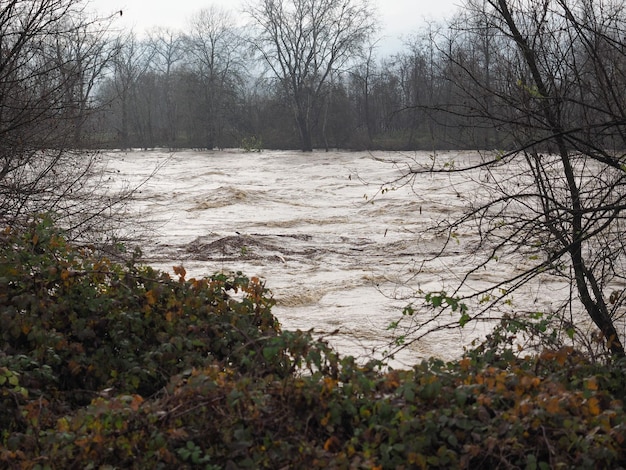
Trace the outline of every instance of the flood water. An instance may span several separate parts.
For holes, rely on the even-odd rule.
[[[412,185],[382,184],[396,180],[412,162],[428,162],[433,156],[427,153],[405,154],[382,152],[313,152],[267,151],[255,153],[232,151],[190,151],[171,153],[156,151],[104,154],[112,186],[140,186],[131,208],[136,221],[149,222],[148,242],[143,249],[149,264],[171,272],[174,265],[184,265],[189,277],[199,277],[222,271],[238,271],[263,278],[277,301],[274,312],[284,329],[314,330],[316,336],[326,336],[340,352],[360,357],[381,356],[395,336],[388,324],[401,316],[401,311],[415,293],[441,290],[449,280],[458,277],[465,239],[473,234],[460,232],[459,250],[431,261],[442,241],[421,235],[424,229],[441,220],[460,214],[474,191],[475,182],[448,175],[421,175]],[[395,364],[409,365],[433,355],[445,358],[456,357],[471,340],[484,333],[473,328],[442,331],[412,344],[395,357]],[[471,154],[445,153],[436,158],[457,159],[473,158]],[[484,273],[485,282],[503,273]]]

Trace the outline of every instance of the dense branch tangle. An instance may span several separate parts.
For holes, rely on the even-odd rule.
[[[489,182],[476,181],[483,188],[481,199],[470,205],[464,216],[439,226],[451,233],[465,226],[479,233],[480,241],[472,249],[473,265],[459,281],[454,293],[464,300],[475,299],[501,289],[505,294],[492,296],[487,308],[482,304],[480,312],[487,312],[514,290],[547,274],[571,284],[573,296],[564,299],[558,312],[565,323],[586,314],[600,331],[612,356],[624,356],[625,332],[618,322],[623,318],[626,250],[622,240],[626,205],[626,132],[626,100],[623,91],[626,86],[626,12],[622,1],[595,2],[588,0],[485,0],[478,2],[471,1],[467,10],[439,42],[439,49],[446,58],[449,76],[460,99],[452,106],[441,105],[440,109],[475,122],[491,123],[494,129],[506,132],[506,138],[496,140],[508,150],[501,152],[484,152],[484,159],[469,166],[412,169],[408,177],[432,171],[471,173],[480,167],[494,178]],[[497,263],[521,264],[518,270],[487,288],[472,290],[471,278],[478,268],[497,270]]]
[[[249,5],[248,12],[259,31],[253,43],[254,47],[261,55],[275,78],[280,82],[291,101],[291,107],[300,136],[302,151],[312,151],[312,128],[324,97],[326,84],[352,60],[356,58],[374,29],[373,17],[367,0],[263,0],[258,7]]]
[[[79,227],[110,208],[110,201],[101,206],[84,192],[86,181],[93,169],[93,158],[81,151],[84,141],[84,125],[93,107],[92,92],[116,51],[107,35],[108,27],[113,18],[89,18],[85,11],[85,4],[80,0],[14,0],[0,3],[0,221],[13,224],[24,217],[45,212],[54,212],[66,228],[82,231]]]
[[[560,158],[562,171],[565,177],[564,202],[570,207],[569,215],[553,220],[550,212],[546,212],[546,221],[551,233],[567,252],[574,274],[574,280],[579,298],[588,314],[604,335],[612,353],[623,356],[624,349],[608,309],[603,290],[603,279],[608,273],[603,269],[599,272],[591,267],[598,264],[595,258],[599,241],[596,236],[608,231],[613,224],[612,219],[619,214],[619,210],[609,212],[610,216],[606,218],[607,211],[603,206],[603,200],[623,188],[612,185],[593,188],[600,193],[587,200],[582,193],[584,181],[575,173],[575,159],[577,154],[594,159],[595,153],[586,151],[588,148],[603,149],[607,142],[599,137],[588,132],[581,138],[567,131],[570,124],[565,110],[569,106],[576,108],[583,104],[578,101],[589,90],[580,79],[568,84],[568,76],[580,77],[582,73],[578,70],[576,58],[578,45],[588,57],[587,61],[594,63],[596,70],[603,70],[604,66],[596,50],[589,51],[587,38],[581,34],[580,24],[565,1],[554,2],[554,10],[550,2],[544,1],[540,16],[531,15],[526,32],[519,30],[518,20],[505,0],[491,2],[495,10],[503,19],[512,39],[520,50],[538,93],[536,101],[540,101],[537,112],[553,135],[554,150]],[[545,33],[555,26],[568,32],[568,39],[573,41],[562,50],[558,32],[551,36]],[[535,171],[538,188],[544,193],[552,190],[553,180],[540,178],[541,172]],[[604,161],[613,162],[613,166],[617,166],[618,159],[603,152]],[[581,6],[581,12],[595,9],[591,3]],[[574,99],[568,102],[572,87],[575,91]],[[536,160],[535,168],[541,168],[541,163]],[[606,103],[608,113],[611,109],[610,103]],[[598,80],[601,86],[611,86]],[[588,142],[590,145],[571,145]],[[587,166],[584,157],[581,166]]]

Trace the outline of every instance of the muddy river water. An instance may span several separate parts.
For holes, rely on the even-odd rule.
[[[239,271],[263,278],[277,301],[274,312],[285,329],[314,329],[316,335],[335,333],[327,339],[342,352],[362,357],[381,355],[395,335],[387,326],[399,318],[412,293],[441,289],[449,280],[459,276],[464,244],[447,256],[428,261],[438,249],[440,241],[419,235],[424,229],[439,221],[460,214],[474,190],[475,182],[450,175],[422,175],[411,185],[390,184],[413,162],[429,162],[434,156],[428,153],[313,152],[271,151],[252,153],[228,150],[175,152],[149,151],[104,154],[111,187],[141,185],[131,206],[131,216],[149,225],[144,252],[150,265],[169,271],[176,265],[184,265],[189,277],[205,276],[220,271]],[[421,339],[397,355],[394,362],[407,365],[433,355],[448,358],[458,355],[464,346],[483,332],[472,328],[448,330]],[[445,153],[435,157],[456,160],[476,157],[466,153]],[[505,273],[484,273],[486,281]],[[460,238],[473,236],[469,233],[460,234]]]

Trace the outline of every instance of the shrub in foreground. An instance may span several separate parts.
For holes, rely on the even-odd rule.
[[[0,248],[0,318],[2,325],[0,352],[0,468],[208,468],[616,468],[626,466],[623,364],[594,365],[568,347],[521,359],[505,350],[474,351],[459,360],[447,363],[433,359],[404,371],[387,370],[379,363],[357,364],[352,357],[341,358],[323,341],[313,339],[310,333],[281,331],[271,313],[272,298],[258,279],[219,274],[203,280],[186,280],[183,268],[177,268],[177,279],[130,261],[125,265],[115,264],[86,248],[72,247],[45,219],[26,231],[5,230]]]
[[[255,372],[261,364],[264,372],[286,373],[284,365],[276,356],[271,364],[262,356],[262,344],[279,333],[278,323],[270,311],[273,302],[259,279],[236,275],[218,274],[210,278],[185,280],[184,267],[175,268],[178,279],[138,264],[134,258],[122,266],[94,253],[89,247],[74,247],[44,218],[25,231],[17,231],[7,228],[0,237],[0,366],[8,378],[20,377],[16,392],[35,398],[59,400],[72,406],[86,404],[104,390],[115,394],[137,393],[147,397],[162,389],[172,376],[193,367],[204,367],[218,363],[225,367],[234,364],[243,372]]]

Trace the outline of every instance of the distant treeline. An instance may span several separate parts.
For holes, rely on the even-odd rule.
[[[326,0],[323,20],[302,6],[307,2],[260,2],[247,13],[251,24],[244,29],[236,25],[227,11],[211,8],[199,11],[184,31],[159,28],[141,37],[130,32],[114,32],[115,16],[105,22],[85,18],[84,11],[54,10],[60,26],[38,26],[46,41],[20,43],[0,70],[0,105],[7,109],[0,121],[0,133],[11,152],[28,140],[24,135],[35,133],[42,142],[36,147],[173,148],[328,148],[410,150],[457,149],[500,149],[512,146],[514,129],[533,127],[534,101],[554,89],[558,101],[569,88],[563,80],[568,77],[585,84],[586,92],[577,100],[565,101],[559,111],[573,123],[589,118],[590,111],[580,104],[587,96],[602,96],[603,80],[614,84],[624,82],[620,51],[592,51],[592,43],[559,38],[558,19],[548,26],[556,31],[544,41],[557,52],[563,47],[574,59],[573,69],[555,78],[548,91],[533,88],[533,72],[523,68],[514,41],[490,20],[490,8],[466,7],[441,25],[426,24],[405,40],[403,48],[392,54],[377,49],[375,22],[366,1],[351,0],[353,17],[342,15],[342,2]],[[606,66],[600,76],[590,68],[590,56],[596,52],[605,54]],[[621,30],[608,28],[597,31],[616,44],[622,44]],[[558,56],[543,64],[548,70],[559,66]],[[16,40],[11,29],[0,32],[10,42]],[[7,21],[18,21],[10,9],[6,10]],[[40,129],[54,129],[43,139]],[[53,9],[51,0],[39,0]],[[65,0],[71,6],[80,0]],[[548,136],[554,130],[541,129]],[[614,137],[607,135],[607,146]]]
[[[186,148],[225,148],[238,147],[273,148],[299,148],[301,144],[288,86],[263,70],[250,54],[250,47],[239,30],[227,20],[228,16],[210,10],[201,12],[192,28],[184,33],[164,29],[154,30],[147,38],[141,39],[132,34],[120,38],[108,72],[94,95],[99,111],[90,118],[91,132],[83,135],[83,146],[120,148],[153,147]],[[477,42],[470,35],[456,47],[455,57],[451,57],[434,38],[432,29],[416,32],[402,51],[385,57],[372,46],[365,54],[349,59],[350,66],[325,81],[320,96],[307,112],[311,123],[312,142],[315,148],[422,150],[453,148],[494,148],[502,145],[502,136],[478,117],[460,116],[450,110],[467,102],[467,93],[472,93],[470,82],[460,83],[450,78],[457,76],[455,58],[457,53],[468,57],[487,73],[484,57],[489,51],[477,50]]]

